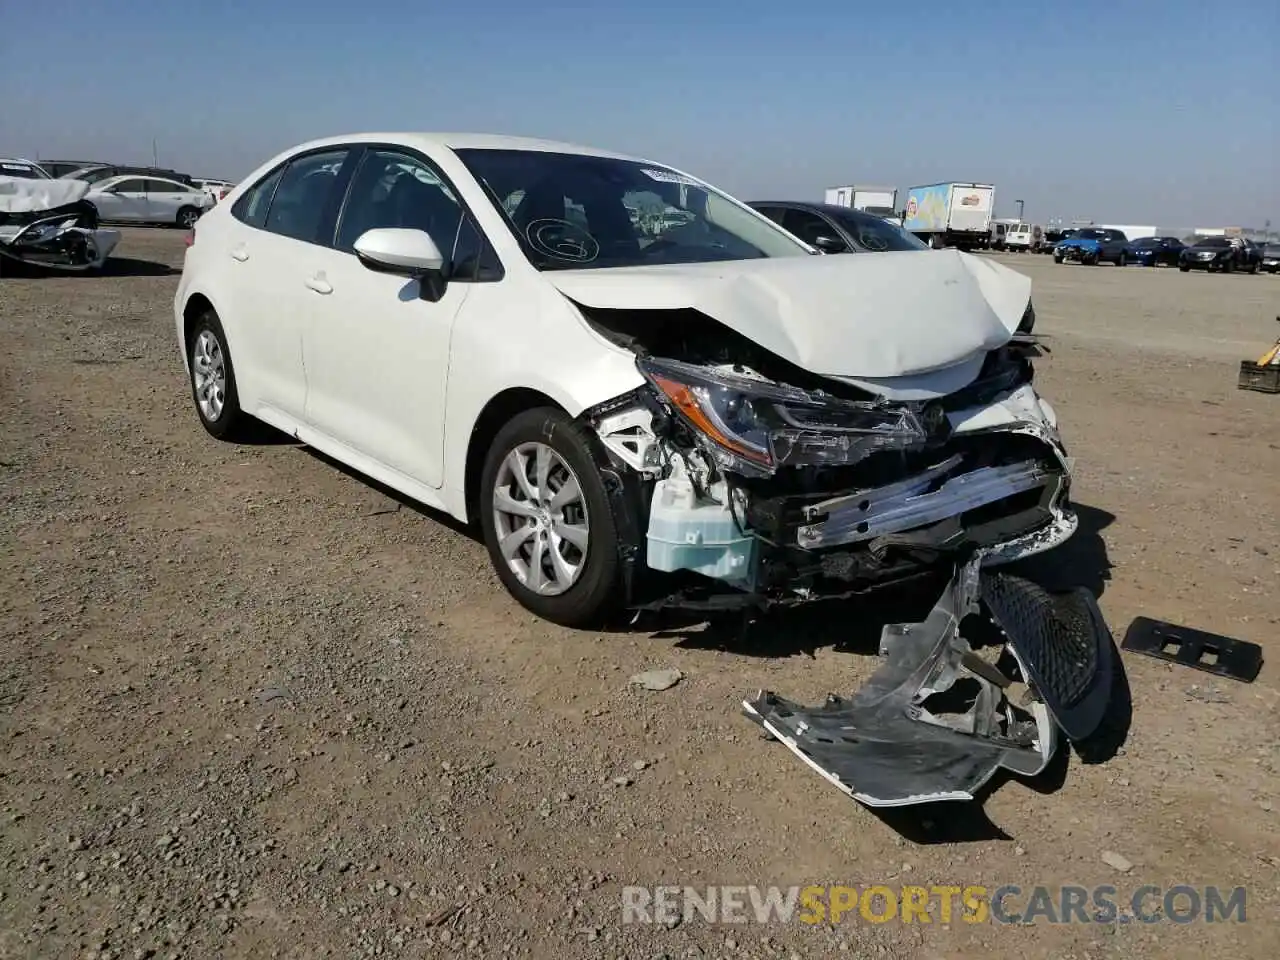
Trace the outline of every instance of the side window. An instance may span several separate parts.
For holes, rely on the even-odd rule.
[[[174,183],[162,180],[154,179],[145,180],[147,193],[172,193],[183,192],[182,188],[178,185]]]
[[[232,215],[246,224],[260,229],[264,228],[269,205],[284,172],[283,166],[269,175],[245,193],[232,208]]]
[[[144,193],[146,185],[144,180],[140,179],[133,178],[120,181],[114,186],[114,191],[118,193]]]
[[[365,231],[378,228],[413,228],[428,233],[445,256],[454,250],[464,212],[460,204],[433,169],[416,157],[389,150],[369,150],[352,179],[339,222],[334,246],[341,252],[352,252],[356,241]]]
[[[782,227],[785,210],[784,208],[769,206],[755,207],[756,211],[763,215],[778,225]]]
[[[289,163],[284,171],[267,212],[264,229],[284,236],[308,242],[315,242],[318,229],[338,180],[338,175],[349,151],[345,148],[305,155]]]
[[[785,229],[812,245],[816,243],[817,238],[825,236],[835,238],[839,237],[837,231],[822,218],[812,212],[794,209],[786,209],[783,224]]]

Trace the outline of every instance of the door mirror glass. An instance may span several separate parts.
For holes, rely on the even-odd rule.
[[[439,273],[443,270],[444,258],[432,237],[423,230],[409,228],[376,228],[363,232],[354,243],[354,251],[362,263],[369,269],[416,278]]]
[[[836,253],[846,251],[846,246],[844,242],[837,238],[825,235],[815,237],[813,244],[819,249],[827,253]]]

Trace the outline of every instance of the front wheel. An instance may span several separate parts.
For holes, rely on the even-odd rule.
[[[1186,272],[1190,272],[1191,267],[1187,266],[1184,265],[1179,267],[1180,271],[1185,273]]]
[[[1117,266],[1122,267],[1127,266],[1128,261],[1127,253],[1121,252],[1118,258],[1117,262]]]
[[[536,615],[566,626],[581,627],[603,623],[617,606],[622,594],[617,526],[600,469],[606,458],[584,428],[556,408],[538,408],[518,414],[499,431],[488,453],[482,474],[479,509],[484,540],[496,573],[517,601]]]

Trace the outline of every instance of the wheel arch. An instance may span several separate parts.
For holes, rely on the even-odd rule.
[[[564,406],[546,393],[529,387],[511,387],[502,391],[490,399],[474,421],[468,440],[465,458],[463,484],[463,507],[466,522],[474,522],[477,517],[481,475],[487,454],[499,430],[516,415],[526,410],[541,407],[549,407],[568,413]]]
[[[183,332],[184,360],[189,356],[192,343],[192,337],[197,319],[207,311],[212,311],[217,314],[216,308],[210,299],[204,294],[200,292],[195,292],[188,297],[183,308]]]

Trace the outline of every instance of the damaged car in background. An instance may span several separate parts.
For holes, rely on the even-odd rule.
[[[196,224],[175,302],[175,327],[200,422],[215,438],[234,439],[256,417],[414,499],[480,526],[497,575],[519,602],[541,616],[574,627],[597,623],[619,608],[743,610],[853,596],[915,581],[939,591],[933,609],[921,622],[884,624],[878,672],[853,696],[806,708],[766,691],[743,703],[747,714],[832,782],[870,806],[968,798],[999,769],[1035,775],[1053,755],[1060,735],[1083,741],[1101,725],[1111,688],[1113,640],[1088,592],[1056,593],[1000,567],[1060,545],[1074,533],[1069,462],[1053,410],[1033,386],[1037,349],[1029,279],[1006,267],[956,251],[910,250],[828,258],[755,211],[694,177],[660,164],[581,147],[504,137],[397,133],[319,140],[274,157]]]
[[[101,268],[121,238],[118,231],[100,228],[97,209],[85,199],[90,185],[77,181],[55,179],[5,176],[0,168],[0,272],[6,259],[21,262],[42,268],[66,271],[86,271]]]

